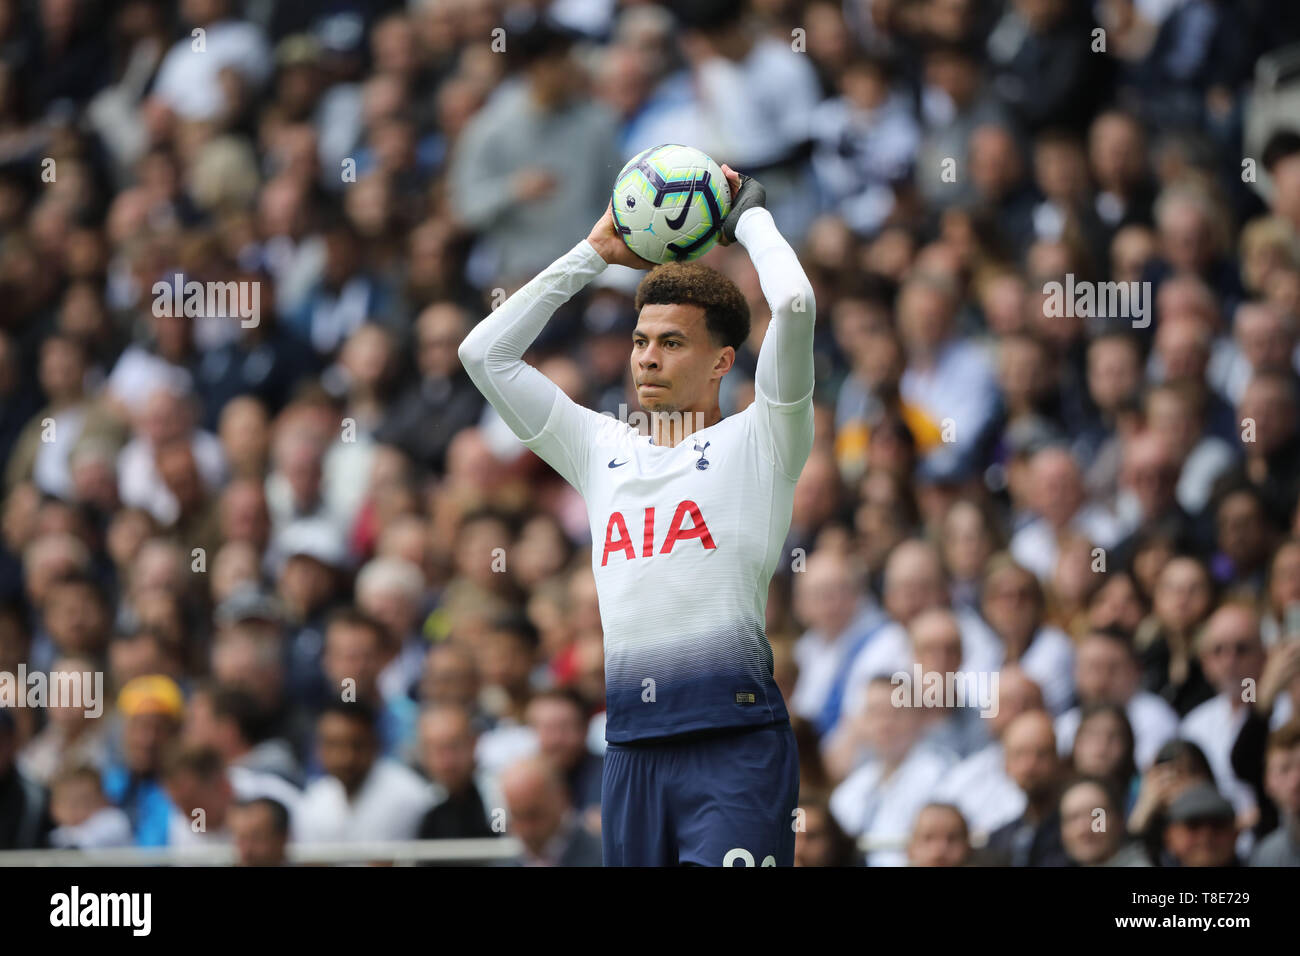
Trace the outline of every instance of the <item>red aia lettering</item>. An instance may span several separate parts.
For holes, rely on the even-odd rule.
[[[692,501],[686,500],[679,504],[673,518],[663,547],[659,554],[669,554],[678,540],[685,539],[700,538],[705,549],[712,549],[716,547],[697,505]],[[688,514],[693,522],[691,528],[682,530],[682,521]]]
[[[686,500],[677,506],[660,554],[669,554],[677,542],[686,539],[699,539],[705,549],[715,549],[716,545],[696,502]],[[628,560],[637,558],[632,538],[622,512],[615,511],[610,516],[607,525],[601,567],[607,566],[610,555],[620,553]],[[654,552],[655,507],[644,508],[642,557],[651,557]],[[689,527],[682,527],[687,516],[691,522]]]
[[[611,514],[607,527],[603,556],[601,564],[605,566],[612,551],[622,551],[627,559],[635,559],[635,553],[625,521],[620,511]],[[613,536],[616,527],[620,535],[616,541]]]

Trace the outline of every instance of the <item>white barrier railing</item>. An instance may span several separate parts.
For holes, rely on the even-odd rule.
[[[522,848],[516,837],[497,838],[290,844],[286,851],[289,863],[302,865],[389,862],[399,865],[413,865],[420,862],[474,864],[498,862],[518,856]],[[76,850],[62,849],[7,851],[0,852],[0,867],[193,866],[229,866],[235,863],[235,851],[231,845],[176,848],[148,848],[130,847],[96,850]]]

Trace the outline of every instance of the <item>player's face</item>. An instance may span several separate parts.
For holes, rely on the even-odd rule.
[[[734,349],[718,346],[709,335],[703,307],[691,305],[647,305],[642,308],[633,336],[631,370],[639,402],[644,410],[654,412],[701,410],[713,401],[713,390],[734,361]]]

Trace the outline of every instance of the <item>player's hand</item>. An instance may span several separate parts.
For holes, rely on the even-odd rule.
[[[720,245],[731,245],[735,240],[735,229],[742,215],[748,208],[765,207],[766,193],[762,184],[752,177],[737,173],[725,164],[721,167],[731,189],[732,202],[730,210],[724,220],[718,241]]]
[[[654,263],[639,256],[630,249],[618,233],[613,216],[611,201],[602,217],[594,226],[587,240],[608,264],[627,266],[636,269],[651,269],[655,267]]]

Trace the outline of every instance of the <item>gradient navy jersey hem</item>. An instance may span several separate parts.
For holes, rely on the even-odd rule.
[[[634,685],[625,691],[609,690],[606,696],[606,741],[613,744],[674,737],[701,731],[756,728],[789,721],[788,711],[780,691],[769,677],[767,684],[755,684],[752,677],[747,680],[722,678],[714,676],[675,683],[666,689],[662,684],[654,700],[644,699],[640,688]]]

